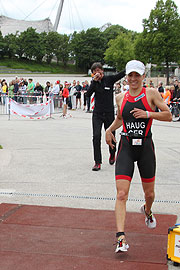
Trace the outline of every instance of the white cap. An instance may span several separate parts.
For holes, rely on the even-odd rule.
[[[141,75],[143,75],[145,72],[145,67],[143,63],[137,60],[133,60],[129,61],[126,65],[126,73],[127,75],[132,72],[136,72],[140,74]]]

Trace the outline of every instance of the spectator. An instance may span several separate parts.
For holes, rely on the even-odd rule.
[[[174,121],[180,121],[179,110],[180,112],[180,82],[178,82],[178,88],[175,89],[177,89],[176,92],[176,96],[174,96],[173,101],[178,103],[176,104],[177,103],[173,104],[172,112],[175,116],[179,116],[177,120]]]
[[[43,97],[44,93],[42,85],[38,82],[37,82],[35,87],[34,90],[34,94],[35,92],[36,96],[40,96],[40,103],[43,103]]]
[[[13,98],[14,96],[14,85],[12,80],[10,83],[9,81],[9,85],[8,96],[9,98]]]
[[[26,92],[27,87],[24,82],[24,80],[22,80],[19,85],[19,90],[21,97],[22,95],[22,100],[23,104],[27,104],[27,90]]]
[[[174,85],[175,89],[174,92],[174,96],[176,96],[176,93],[178,89],[178,80],[176,78]]]
[[[162,97],[162,94],[164,94],[164,91],[163,82],[159,82],[158,89],[158,90]]]
[[[87,96],[87,93],[89,89],[89,84],[87,80],[85,80],[85,84],[86,98],[87,110],[86,111],[87,113],[91,112],[90,109],[91,98]]]
[[[154,84],[152,80],[150,80],[149,88],[150,86],[150,88],[154,88]]]
[[[171,102],[174,98],[175,93],[175,89],[174,85],[171,85],[170,88],[171,98]]]
[[[62,108],[63,100],[62,94],[63,92],[63,84],[58,85],[60,86],[60,90],[59,94],[60,98],[59,97],[60,101],[60,108]]]
[[[1,98],[2,92],[2,82],[0,78],[0,102],[2,102]]]
[[[70,94],[72,106],[72,110],[76,110],[76,92],[77,94],[76,86],[76,82],[77,81],[73,80],[73,84],[70,90]]]
[[[126,80],[123,81],[122,92],[127,92],[129,89],[129,85],[128,85]]]
[[[17,103],[17,98],[19,87],[19,81],[17,77],[16,76],[16,80],[14,80],[14,99]]]
[[[32,104],[33,102],[33,97],[32,97],[34,93],[34,86],[33,79],[29,78],[28,83],[27,89],[27,93],[29,97],[29,103]]]
[[[146,88],[147,88],[146,80],[143,80],[143,87]]]
[[[24,85],[28,86],[28,84],[27,79],[23,79],[24,83]]]
[[[8,92],[8,89],[7,84],[5,80],[3,80],[2,85],[2,90],[3,102],[4,106],[6,102],[6,96]]]
[[[50,86],[50,82],[48,81],[46,82],[45,91],[46,98],[48,101],[49,96]]]
[[[69,94],[68,103],[68,107],[71,111],[72,107],[72,102],[70,94],[71,88],[71,83],[69,83],[68,86]]]
[[[88,113],[90,111],[90,101],[89,97],[86,96],[86,94],[89,88],[89,83],[88,85],[87,79],[84,83],[83,81],[83,88],[82,86],[83,96],[83,102],[84,100],[83,104],[84,106],[83,110],[86,110],[86,105],[87,107],[87,111]],[[89,104],[86,103],[88,103],[89,101]]]
[[[62,95],[63,97],[63,118],[66,118],[67,113],[67,109],[69,100],[68,101],[69,97],[69,92],[68,87],[69,85],[66,81],[65,85],[65,89],[64,87]]]
[[[115,93],[116,95],[120,93],[121,93],[121,86],[120,82],[117,82],[115,85]]]
[[[170,86],[166,86],[165,89],[165,94],[162,94],[163,99],[165,103],[169,106],[170,105],[171,95],[170,90]]]
[[[54,107],[58,107],[58,101],[60,89],[59,84],[60,86],[60,81],[58,81],[60,80],[56,81],[54,86],[51,91],[53,99],[54,99]]]
[[[76,99],[76,109],[78,108],[78,104],[79,102],[79,107],[81,110],[81,96],[82,86],[81,86],[79,81],[77,81],[76,90],[77,90]]]

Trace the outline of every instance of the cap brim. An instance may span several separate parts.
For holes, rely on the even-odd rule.
[[[130,74],[131,72],[135,72],[141,75],[141,77],[144,73],[144,71],[132,69],[130,69],[126,71],[126,75]]]

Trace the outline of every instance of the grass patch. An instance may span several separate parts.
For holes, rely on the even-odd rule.
[[[3,66],[14,69],[24,69],[28,71],[35,72],[39,72],[59,74],[67,74],[71,73],[72,74],[76,74],[85,73],[85,72],[79,69],[77,69],[75,65],[71,64],[68,64],[65,68],[61,62],[58,66],[57,63],[55,63],[47,64],[46,62],[38,63],[34,61],[30,60],[18,59],[1,59],[0,61],[0,65]]]

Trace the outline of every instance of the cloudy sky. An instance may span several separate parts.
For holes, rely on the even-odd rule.
[[[133,30],[141,33],[143,29],[142,24],[142,20],[149,17],[151,10],[155,7],[157,0],[64,0],[64,4],[62,14],[59,25],[58,30],[59,33],[67,33],[65,34],[73,33],[76,29],[76,31],[85,30],[92,27],[100,27],[107,23],[118,24],[130,30]],[[54,25],[57,10],[60,0],[5,0],[7,1],[0,0],[0,14],[3,15],[22,20],[39,20],[44,19],[49,17]],[[175,0],[175,2],[178,7],[178,11],[180,14],[180,0]]]

